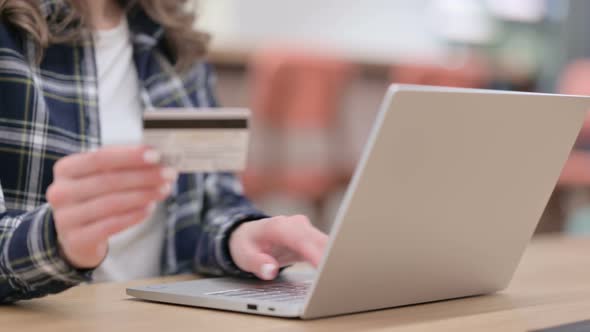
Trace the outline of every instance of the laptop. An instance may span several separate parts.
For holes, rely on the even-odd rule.
[[[507,287],[549,199],[584,121],[590,102],[586,97],[417,86],[394,85],[388,91],[352,180],[338,211],[323,260],[315,273],[286,272],[277,280],[269,282],[220,278],[129,288],[126,294],[143,300],[272,316],[311,319],[494,293]]]

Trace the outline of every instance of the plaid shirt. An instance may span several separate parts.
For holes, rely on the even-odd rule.
[[[90,37],[75,45],[54,45],[47,49],[40,65],[35,64],[35,49],[28,37],[0,21],[0,304],[57,293],[77,284],[91,280],[92,271],[83,271],[73,268],[59,255],[56,232],[51,207],[46,202],[45,193],[52,180],[52,168],[57,160],[70,154],[88,151],[100,146],[97,79],[93,45]],[[165,244],[162,256],[162,275],[168,275],[192,271],[213,275],[245,275],[232,262],[227,245],[227,236],[239,223],[267,217],[254,208],[242,194],[240,185],[233,175],[222,173],[205,174],[184,174],[180,176],[173,194],[166,202],[167,214]],[[162,28],[149,19],[141,10],[134,10],[128,16],[134,50],[134,60],[140,80],[142,101],[145,108],[196,107],[216,107],[212,89],[213,79],[211,68],[203,63],[197,64],[189,71],[181,75],[174,71],[164,45]],[[43,12],[46,16],[67,14],[70,9],[64,0],[39,0]]]

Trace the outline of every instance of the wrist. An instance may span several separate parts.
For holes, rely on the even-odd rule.
[[[69,255],[63,244],[60,236],[58,234],[57,248],[59,256],[64,260],[64,262],[73,268],[79,270],[94,270],[102,264],[106,258],[108,253],[108,244],[106,243],[102,245],[97,248],[97,259],[89,260],[91,259],[77,258]]]

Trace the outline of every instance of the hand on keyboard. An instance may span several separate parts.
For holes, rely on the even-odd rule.
[[[245,223],[238,227],[231,236],[229,244],[232,257],[238,267],[245,271],[253,273],[261,279],[266,280],[274,280],[277,276],[279,267],[287,266],[299,262],[308,262],[317,268],[321,259],[329,237],[311,225],[307,217],[303,216],[285,217],[281,216],[273,218]]]

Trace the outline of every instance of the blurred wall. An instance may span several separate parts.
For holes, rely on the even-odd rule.
[[[584,0],[569,0],[569,17],[564,23],[564,31],[563,36],[566,43],[566,62],[581,57],[590,57],[590,1]]]
[[[312,0],[200,0],[202,17],[201,26],[206,30],[215,32],[213,49],[244,51],[250,51],[264,45],[291,43],[333,49],[354,58],[358,58],[368,61],[380,62],[412,57],[438,57],[446,53],[446,45],[435,37],[429,15],[424,15],[429,8],[430,0],[324,0],[320,1]]]

